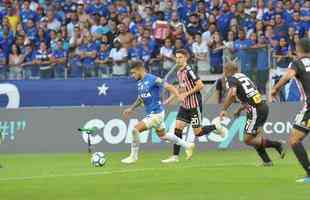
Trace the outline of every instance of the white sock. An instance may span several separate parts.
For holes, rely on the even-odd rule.
[[[160,138],[167,140],[168,140],[174,143],[176,143],[185,148],[189,148],[189,143],[185,141],[173,134],[167,134],[164,136]]]
[[[140,142],[139,137],[139,132],[135,129],[133,129],[132,136],[133,136],[132,139],[131,148],[131,152],[130,156],[136,159],[138,159],[139,146]]]

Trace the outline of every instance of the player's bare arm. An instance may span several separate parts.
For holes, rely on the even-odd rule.
[[[239,117],[242,111],[245,110],[246,106],[245,105],[241,105],[234,113],[234,117],[237,117],[235,118]]]
[[[200,79],[196,81],[196,84],[194,88],[190,90],[185,93],[184,94],[185,97],[189,96],[193,94],[202,90],[204,86],[203,81],[202,83],[202,79],[201,81]]]
[[[181,95],[180,94],[177,88],[171,84],[168,83],[163,81],[161,78],[157,78],[156,81],[157,84],[159,85],[163,85],[164,89],[168,91],[171,95],[169,97],[164,103],[165,104],[171,103],[169,102],[171,101],[176,97],[177,97],[179,101],[184,101],[184,97]]]
[[[128,117],[136,108],[140,107],[143,103],[143,101],[141,97],[138,97],[134,103],[128,108],[123,111],[123,115],[125,118],[129,118]]]
[[[174,86],[173,85],[168,83],[164,83],[164,88],[171,93],[171,96],[167,99],[171,98],[171,102],[175,97],[179,98],[177,99],[182,102],[182,100],[183,102],[185,97],[179,93],[178,89]]]
[[[176,98],[172,93],[168,98],[164,100],[163,104],[166,105],[168,105]]]
[[[227,98],[225,99],[223,107],[221,112],[220,113],[220,118],[223,118],[226,114],[227,110],[236,99],[236,90],[238,90],[234,87],[230,88],[228,91]]]
[[[296,75],[296,71],[293,69],[288,69],[286,74],[282,77],[272,89],[271,94],[272,98],[276,98],[275,97],[281,88],[291,79]]]

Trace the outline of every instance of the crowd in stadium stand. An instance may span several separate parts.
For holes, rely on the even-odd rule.
[[[265,83],[267,79],[266,75],[270,64],[270,49],[277,68],[287,68],[289,61],[294,59],[295,43],[302,37],[309,37],[310,21],[310,0],[287,0],[281,1],[269,0],[222,0],[96,0],[2,0],[0,4],[0,79],[42,79],[70,77],[75,78],[88,78],[97,77],[124,76],[128,75],[128,65],[132,60],[141,59],[147,64],[149,70],[163,76],[174,64],[174,53],[176,49],[185,48],[192,54],[191,62],[199,74],[218,74],[222,72],[223,64],[230,59],[240,63],[242,72],[251,75],[255,74],[260,83]]]

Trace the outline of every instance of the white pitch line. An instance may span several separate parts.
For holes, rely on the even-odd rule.
[[[210,169],[220,167],[224,167],[245,166],[255,166],[255,164],[254,163],[250,163],[244,164],[246,163],[229,163],[231,164],[223,163],[217,163],[219,164],[207,165],[193,165],[177,166],[171,167],[171,164],[169,167],[169,164],[165,165],[167,167],[155,168],[149,168],[131,169],[111,170],[110,171],[96,172],[75,173],[69,174],[54,174],[50,175],[32,176],[16,177],[12,177],[0,178],[0,182],[11,181],[19,181],[26,180],[41,179],[52,178],[65,177],[69,177],[90,176],[98,176],[102,175],[119,174],[150,171],[163,170],[178,169],[197,168],[201,168]]]

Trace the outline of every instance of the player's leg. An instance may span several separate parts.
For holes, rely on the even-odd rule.
[[[219,123],[214,124],[205,126],[199,126],[199,127],[192,125],[196,137],[200,137],[201,136],[210,134],[212,131],[216,131],[214,132],[219,135],[223,138],[225,137],[228,131],[227,128],[226,128]]]
[[[138,159],[139,146],[140,142],[139,138],[139,134],[144,131],[148,129],[148,128],[147,124],[143,121],[141,121],[135,126],[132,132],[132,136],[131,151],[130,156],[126,158],[121,161],[122,162],[128,164],[136,162]]]
[[[295,155],[301,165],[304,169],[306,173],[306,177],[310,184],[310,164],[308,155],[306,151],[302,142],[306,135],[306,133],[302,132],[302,131],[295,128],[294,128],[289,138],[289,143],[292,148]],[[303,182],[301,178],[299,181],[299,182]]]
[[[265,148],[274,148],[279,154],[282,159],[285,157],[285,151],[283,147],[284,142],[277,141],[268,139],[264,137],[263,133],[262,128],[259,130],[261,133],[261,145]],[[269,110],[268,106],[266,104],[262,104],[257,110],[258,115],[257,124],[255,125],[259,126],[263,127],[263,126],[267,119],[268,118]]]
[[[290,135],[289,139],[289,143],[292,148],[294,153],[300,164],[301,164],[305,171],[307,176],[305,178],[297,180],[299,182],[310,183],[310,165],[309,158],[307,152],[304,147],[302,142],[305,137],[309,134],[310,130],[310,111],[308,110],[302,110],[296,117],[292,132]]]
[[[180,105],[176,119],[174,134],[181,139],[182,139],[183,130],[190,122],[190,114],[188,110],[188,109],[185,108],[181,106]],[[162,160],[162,163],[170,163],[177,162],[180,160],[178,159],[180,152],[181,146],[178,144],[174,144],[173,147],[173,155],[166,159]]]
[[[253,107],[249,107],[247,111],[247,120],[245,128],[244,141],[244,143],[255,148],[255,149],[259,156],[262,160],[264,166],[271,166],[272,162],[266,151],[266,150],[262,143],[263,138],[262,135],[262,127],[266,120],[267,120],[268,112],[268,108],[267,106],[267,110]]]
[[[199,136],[207,135],[213,131],[217,131],[215,133],[219,134],[220,136],[224,138],[226,135],[227,131],[228,130],[219,123],[209,125],[205,126],[202,126],[202,107],[198,107],[200,108],[192,109],[191,110],[191,124],[195,133],[196,137],[201,137]]]
[[[194,143],[190,143],[185,141],[178,137],[174,134],[170,134],[166,133],[164,128],[160,127],[161,128],[157,128],[156,131],[159,137],[163,140],[167,140],[175,144],[177,144],[182,147],[185,148],[188,160],[192,158],[193,152],[193,151],[195,147]]]
[[[2,135],[2,130],[0,130],[0,144],[2,144],[2,140],[3,136]],[[0,163],[0,168],[4,168],[3,167]]]
[[[244,143],[248,145],[253,147],[256,151],[259,156],[262,160],[263,162],[263,166],[272,166],[272,162],[269,156],[266,151],[266,150],[262,145],[262,138],[261,134],[257,134],[246,132],[244,135]]]
[[[187,125],[188,123],[183,119],[177,117],[177,119],[175,125],[174,133],[178,138],[182,140],[183,130]],[[173,144],[173,155],[166,159],[162,160],[162,163],[171,163],[178,162],[179,160],[179,156],[181,147],[178,143],[174,143],[176,144]]]

